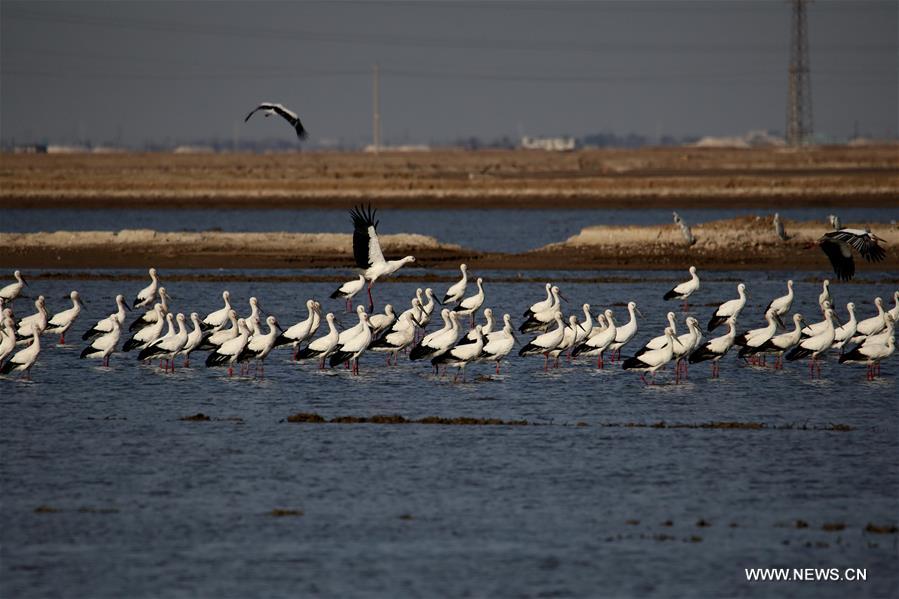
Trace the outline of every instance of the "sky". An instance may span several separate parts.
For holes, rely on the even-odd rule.
[[[583,135],[597,132],[636,133],[655,139],[665,135],[738,135],[750,130],[785,131],[791,5],[786,0],[574,2],[390,2],[146,1],[106,2],[3,0],[0,4],[0,134],[3,143],[70,142],[169,143],[203,139],[252,140],[291,138],[290,126],[278,119],[242,119],[259,101],[279,101],[299,113],[314,146],[370,143],[372,128],[372,67],[379,64],[382,132],[387,143],[446,142],[471,137]],[[896,138],[899,108],[899,2],[818,0],[808,6],[812,101],[815,133],[823,140],[842,140],[855,134]]]

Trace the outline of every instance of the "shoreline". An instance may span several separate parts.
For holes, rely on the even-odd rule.
[[[381,242],[388,259],[410,254],[416,256],[416,268],[454,270],[464,261],[473,269],[523,271],[679,270],[692,265],[707,271],[759,270],[832,271],[829,261],[815,242],[826,230],[820,222],[784,221],[791,239],[782,242],[774,236],[770,217],[738,217],[696,225],[692,230],[698,241],[692,248],[684,244],[676,225],[616,226],[589,226],[570,239],[522,253],[483,252],[443,243],[434,238],[415,234],[384,235]],[[351,234],[255,233],[191,233],[126,230],[117,232],[95,231],[40,233],[0,233],[0,268],[50,269],[55,268],[145,268],[151,264],[157,268],[234,269],[300,269],[337,268],[354,270]],[[856,256],[857,275],[873,272],[899,272],[899,228],[881,222],[872,229],[886,241],[887,259],[878,263],[868,263]]]

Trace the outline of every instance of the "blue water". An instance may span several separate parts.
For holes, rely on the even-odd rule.
[[[564,240],[579,233],[587,225],[647,225],[672,223],[672,212],[665,209],[616,209],[554,210],[381,210],[379,231],[384,234],[413,232],[436,237],[440,241],[482,251],[521,252]],[[345,210],[133,210],[7,209],[0,216],[0,232],[26,232],[68,230],[119,230],[125,228],[147,228],[162,231],[201,231],[213,229],[236,232],[284,231],[289,232],[349,232],[351,223]],[[677,211],[690,225],[745,215],[771,216],[765,211],[746,209],[685,209]],[[899,219],[899,209],[839,208],[837,212],[844,223],[888,222]],[[834,210],[811,208],[786,209],[779,211],[784,219],[821,220],[823,228],[828,214]]]
[[[896,357],[883,364],[881,379],[866,382],[864,368],[844,366],[828,356],[821,379],[809,380],[804,362],[776,372],[724,358],[720,380],[710,380],[708,365],[691,366],[689,382],[674,386],[670,369],[648,387],[633,373],[580,360],[544,374],[541,358],[511,358],[497,377],[489,365],[472,366],[463,385],[431,376],[429,365],[401,360],[396,368],[385,368],[383,356],[362,356],[360,376],[290,363],[288,349],[270,356],[264,378],[234,376],[202,366],[202,355],[170,376],[128,354],[114,354],[110,369],[78,358],[81,331],[109,312],[116,292],[131,297],[144,281],[32,279],[32,293],[44,293],[57,310],[70,289],[78,289],[89,303],[63,348],[46,343],[30,382],[0,378],[0,596],[12,597],[564,596],[568,597],[895,596],[899,579],[896,535],[864,532],[867,524],[897,524],[899,431]],[[740,328],[760,326],[765,303],[784,292],[783,277],[797,280],[795,309],[816,320],[819,285],[800,273],[726,272],[707,275],[690,305],[704,325],[713,308],[706,305],[735,297],[736,281],[745,280],[751,295]],[[573,312],[586,300],[597,310],[635,299],[645,315],[634,345],[660,333],[668,310],[680,308],[660,298],[684,273],[617,272],[631,283],[563,283]],[[305,316],[301,306],[307,297],[326,298],[336,283],[245,283],[227,284],[242,312],[251,293],[286,326]],[[524,419],[544,426],[479,426],[290,424],[283,419],[299,411],[338,415],[467,416]],[[747,583],[744,567],[867,568],[866,583]],[[490,282],[504,273],[484,272],[489,305],[516,318],[543,295],[542,284]],[[168,281],[176,310],[206,312],[220,307],[221,282]],[[873,296],[892,297],[893,284],[878,282],[889,273],[866,273],[867,279],[831,287],[839,307],[854,300],[864,318],[873,313]],[[720,421],[764,422],[765,430],[666,429],[601,426],[658,422],[695,424]],[[376,285],[375,300],[407,306],[416,284],[394,280]],[[214,418],[207,423],[178,420],[199,411]],[[302,517],[272,517],[275,509],[302,510]],[[849,432],[814,430],[834,424],[851,425]],[[326,310],[342,310],[342,302],[324,299]],[[844,523],[842,531],[823,531],[825,523]]]

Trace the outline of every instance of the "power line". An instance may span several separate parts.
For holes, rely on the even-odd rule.
[[[729,42],[623,41],[599,41],[581,42],[570,40],[514,39],[490,39],[467,37],[414,36],[397,34],[355,33],[350,34],[330,33],[311,30],[190,23],[171,21],[60,13],[45,13],[7,8],[2,15],[6,19],[167,33],[253,38],[304,43],[314,42],[323,43],[468,50],[494,50],[499,51],[605,53],[620,52],[706,53],[713,52],[784,53],[787,47],[779,43],[770,44]],[[850,52],[895,52],[895,44],[870,42],[853,44],[841,43],[820,46],[819,51]]]

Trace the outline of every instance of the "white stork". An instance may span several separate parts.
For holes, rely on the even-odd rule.
[[[60,334],[59,345],[65,345],[65,334],[73,324],[81,312],[83,305],[78,292],[73,290],[69,296],[73,304],[71,308],[59,312],[53,315],[49,320],[45,333],[50,334]]]
[[[878,243],[885,241],[867,230],[847,228],[829,232],[818,240],[818,244],[827,256],[831,263],[838,279],[846,281],[851,279],[855,273],[855,266],[852,254],[853,248],[868,262],[879,262],[885,258],[886,252]]]
[[[365,352],[372,340],[372,335],[368,315],[363,312],[360,316],[361,329],[358,334],[349,339],[346,343],[339,345],[329,359],[329,363],[332,368],[341,363],[351,361],[352,363],[352,375],[359,375],[359,366],[358,361],[361,354]]]
[[[848,352],[840,356],[839,363],[866,363],[868,367],[867,376],[867,380],[873,380],[879,373],[879,365],[882,360],[887,358],[894,353],[895,347],[895,341],[892,329],[889,335],[884,338],[882,343],[864,343],[859,345]],[[888,328],[893,329],[895,321],[891,315],[887,313]]]
[[[30,372],[39,355],[41,350],[39,338],[42,330],[36,327],[32,327],[32,340],[31,344],[21,350],[10,358],[0,369],[0,374],[5,375],[12,373],[14,371],[24,371],[25,378],[30,379]]]
[[[352,298],[356,296],[365,286],[365,276],[361,273],[357,279],[344,283],[333,292],[331,293],[330,298],[335,299],[341,297],[346,300],[346,304],[345,311],[349,313],[352,309]]]
[[[254,113],[261,110],[265,111],[263,116],[268,117],[274,114],[278,115],[285,119],[294,129],[299,139],[305,139],[307,136],[307,132],[303,126],[297,114],[278,103],[263,102],[251,111],[245,118],[246,123]]]
[[[141,290],[138,293],[132,303],[132,308],[135,309],[148,306],[154,303],[157,292],[159,286],[159,282],[156,269],[151,267],[148,272],[151,279],[151,283]]]
[[[247,344],[250,334],[249,330],[244,319],[237,319],[238,336],[226,341],[208,355],[205,363],[207,367],[220,366],[227,364],[229,378],[233,373],[233,365]]]
[[[82,335],[82,340],[88,340],[94,337],[108,333],[113,330],[113,325],[111,321],[115,320],[119,323],[120,327],[124,324],[126,310],[131,310],[128,306],[123,295],[119,294],[115,299],[117,307],[117,311],[109,316],[99,321],[95,324]]]
[[[475,342],[462,345],[458,345],[439,355],[432,358],[431,362],[434,367],[439,369],[439,365],[459,367],[464,383],[465,377],[464,371],[467,364],[475,360],[479,357],[484,346],[484,339],[481,325],[477,325],[474,330],[475,336]],[[459,375],[458,372],[453,380],[455,382]]]
[[[743,282],[737,285],[738,298],[723,303],[719,306],[708,324],[707,329],[709,333],[732,317],[735,322],[746,303],[747,299],[746,287]]]
[[[410,255],[398,260],[386,261],[383,255],[376,230],[379,221],[375,221],[376,210],[372,210],[370,205],[366,208],[360,205],[351,211],[351,215],[354,226],[353,243],[353,252],[357,266],[364,269],[364,277],[368,282],[369,312],[374,311],[374,304],[371,292],[372,287],[379,277],[389,276],[408,263],[415,262],[415,258]]]
[[[516,341],[514,334],[510,315],[508,313],[503,316],[504,326],[502,330],[492,332],[487,336],[480,357],[480,361],[491,361],[495,362],[496,368],[496,374],[500,374],[500,363],[511,351]]]
[[[674,345],[679,343],[672,328],[666,328],[664,332],[666,340],[665,345],[658,349],[651,350],[640,355],[628,358],[622,363],[622,368],[626,370],[632,370],[641,371],[641,379],[646,382],[644,373],[648,371],[652,374],[654,383],[654,375],[656,371],[663,367],[674,358]]]
[[[781,318],[790,311],[794,298],[794,292],[793,288],[794,284],[792,280],[787,280],[787,293],[783,296],[778,297],[774,299],[766,306],[765,311],[766,312],[770,309],[774,309],[776,319],[777,319],[779,326],[783,327],[785,326]]]
[[[16,282],[7,285],[0,289],[0,300],[7,304],[11,304],[20,294],[24,286],[28,285],[18,269],[13,273]]]
[[[689,272],[691,277],[689,280],[679,284],[667,292],[663,297],[664,300],[678,299],[684,301],[683,308],[685,312],[688,308],[687,298],[700,288],[700,280],[697,274],[697,270],[695,266],[689,266]]]
[[[312,341],[303,349],[298,352],[295,357],[298,360],[304,360],[312,358],[317,358],[320,360],[319,365],[319,369],[324,369],[324,360],[334,352],[338,345],[339,333],[335,325],[335,318],[334,314],[330,312],[326,314],[325,319],[328,326],[328,333]]]
[[[734,344],[734,340],[736,336],[736,322],[734,317],[730,317],[725,320],[729,328],[726,334],[716,338],[711,339],[691,352],[688,358],[689,363],[693,364],[704,361],[712,360],[712,378],[718,378],[720,374],[720,368],[719,361],[730,349]]]
[[[462,274],[462,278],[456,283],[449,287],[441,303],[442,305],[446,305],[448,303],[455,303],[461,300],[464,296],[466,291],[468,279],[467,276],[467,265],[463,262],[460,266],[460,270]]]
[[[216,331],[222,328],[229,320],[229,312],[233,309],[230,300],[230,292],[224,289],[222,296],[224,303],[224,307],[210,313],[202,320],[201,325],[204,330],[212,330]]]

